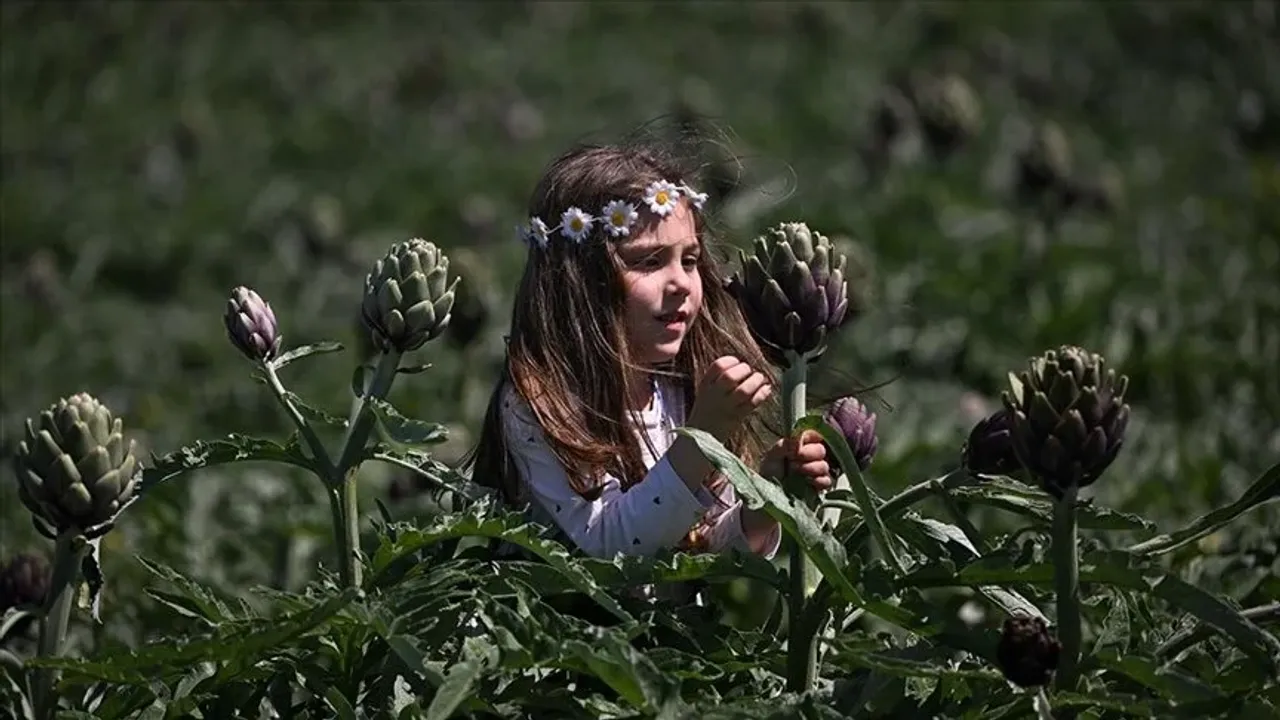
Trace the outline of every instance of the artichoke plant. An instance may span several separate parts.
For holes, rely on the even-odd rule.
[[[961,461],[964,468],[973,475],[1010,475],[1021,468],[1013,449],[1011,425],[1011,415],[1007,409],[1001,408],[975,424],[962,448]]]
[[[458,278],[448,282],[449,259],[436,245],[419,237],[393,245],[383,258],[379,259],[366,277],[360,316],[381,350],[394,350],[401,353],[415,350],[443,333],[450,321]]]
[[[1074,346],[1063,346],[1031,361],[1029,370],[1010,377],[1011,389],[1003,393],[1003,402],[1010,416],[1012,446],[1019,462],[1040,482],[1046,491],[1060,499],[1067,489],[1090,486],[1115,459],[1123,444],[1130,411],[1124,399],[1129,379],[1107,368],[1103,357]]]
[[[239,285],[232,291],[224,316],[224,322],[230,341],[245,357],[255,361],[270,361],[278,354],[282,339],[275,315],[270,305],[253,290]]]
[[[815,360],[825,352],[829,336],[852,316],[845,277],[847,257],[837,251],[828,238],[799,222],[786,222],[754,239],[752,256],[740,251],[741,269],[730,278],[727,287],[742,309],[752,333],[770,361],[781,367],[788,367],[791,363],[787,353],[792,352],[807,361]]]
[[[37,422],[27,419],[25,433],[13,459],[13,467],[17,476],[19,498],[37,519],[56,532],[83,532],[91,538],[105,531],[120,509],[133,495],[136,484],[135,472],[139,466],[135,453],[135,441],[124,436],[120,419],[114,417],[110,409],[88,394],[78,393],[55,404],[40,414]]]
[[[877,425],[877,415],[868,411],[866,406],[853,397],[844,397],[835,401],[824,415],[824,420],[833,427],[838,429],[846,440],[860,471],[865,471],[870,465],[878,448]],[[828,455],[828,461],[833,476],[839,475],[843,471],[834,455]]]
[[[1005,620],[996,652],[997,662],[1002,672],[1009,681],[1023,688],[1043,686],[1049,683],[1059,663],[1061,645],[1051,632],[1043,619],[1037,617],[1015,616]]]
[[[917,92],[921,128],[925,138],[936,157],[943,158],[950,156],[980,131],[983,121],[981,104],[971,86],[962,78],[956,75],[948,75],[925,80]]]

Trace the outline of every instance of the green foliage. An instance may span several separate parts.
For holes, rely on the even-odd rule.
[[[0,717],[33,715],[38,678],[54,678],[62,717],[628,718],[1034,717],[1033,696],[1005,681],[994,654],[1005,616],[1024,613],[1058,621],[1056,500],[1027,477],[971,476],[955,468],[968,428],[996,407],[1005,377],[1041,350],[1072,342],[1095,350],[1128,376],[1132,419],[1123,451],[1072,511],[1081,638],[1078,685],[1043,690],[1054,718],[1279,716],[1280,520],[1280,374],[1277,189],[1274,12],[1261,3],[991,5],[791,3],[681,6],[493,3],[377,7],[7,3],[2,9],[0,289],[0,453],[9,464],[26,419],[55,398],[92,391],[134,430],[144,462],[137,497],[91,547],[66,536],[74,592],[45,598],[71,614],[60,653],[40,653],[42,619],[59,614],[36,603],[0,611]],[[800,424],[822,430],[853,476],[812,510],[692,431],[748,503],[777,518],[817,570],[816,586],[793,624],[786,558],[668,554],[655,558],[585,559],[488,497],[454,469],[475,434],[501,357],[506,308],[524,258],[509,234],[540,167],[583,133],[609,135],[667,110],[713,114],[735,130],[722,144],[701,181],[726,244],[743,248],[760,228],[800,216],[851,258],[862,316],[835,336],[806,381],[811,406],[874,382],[881,447],[866,472],[812,414]],[[364,273],[391,244],[420,234],[438,243],[461,278],[445,334],[383,368],[357,321]],[[244,364],[218,318],[228,289],[253,286],[276,310],[285,345],[270,365]],[[52,548],[5,481],[0,484],[0,555]],[[787,642],[808,632],[817,640],[817,686],[809,693],[788,692]],[[703,582],[708,606],[671,608],[635,596],[642,584]]]

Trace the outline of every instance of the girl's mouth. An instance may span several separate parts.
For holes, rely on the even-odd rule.
[[[689,320],[689,313],[684,311],[677,310],[673,312],[667,313],[657,316],[657,319],[669,329],[675,330],[683,326]]]

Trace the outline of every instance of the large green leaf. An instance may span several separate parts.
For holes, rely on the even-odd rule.
[[[737,456],[730,452],[713,436],[701,430],[685,427],[676,431],[693,440],[712,464],[733,486],[747,507],[757,510],[762,509],[781,524],[784,532],[796,539],[799,546],[833,587],[850,603],[859,606],[863,604],[861,595],[845,573],[848,563],[844,549],[832,535],[824,531],[816,515],[798,498],[790,497],[777,485],[767,480],[746,466]]]
[[[409,418],[401,414],[387,401],[373,397],[365,399],[378,419],[379,434],[390,442],[400,445],[411,446],[434,445],[448,441],[448,429],[443,425]]]
[[[1170,552],[1215,532],[1247,512],[1280,499],[1280,462],[1262,473],[1236,501],[1207,513],[1184,528],[1174,532],[1157,536],[1128,548],[1130,552],[1146,555],[1156,555]]]
[[[958,487],[948,491],[957,499],[993,507],[1035,519],[1044,526],[1051,526],[1054,501],[1050,495],[1037,488],[1004,478],[991,478],[980,484]],[[1125,531],[1149,531],[1155,528],[1153,523],[1137,515],[1115,511],[1089,502],[1077,503],[1078,526],[1083,529]]]
[[[221,439],[209,441],[201,440],[184,446],[162,456],[152,458],[152,465],[143,469],[139,489],[139,495],[181,474],[214,466],[245,462],[280,462],[315,472],[312,462],[303,452],[295,441],[284,446],[272,440],[236,434],[232,434]]]
[[[497,513],[486,515],[487,506],[479,503],[460,514],[447,515],[433,519],[431,524],[423,528],[397,527],[395,540],[384,540],[371,557],[372,582],[377,582],[379,574],[391,568],[393,564],[431,545],[445,540],[467,537],[483,537],[502,540],[515,544],[532,553],[570,579],[578,591],[587,595],[621,620],[630,622],[635,619],[579,565],[564,546],[539,536],[542,529],[517,513]]]

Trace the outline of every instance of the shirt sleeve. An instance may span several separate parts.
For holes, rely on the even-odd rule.
[[[715,504],[710,493],[694,493],[687,486],[664,455],[653,465],[643,479],[624,492],[617,477],[606,476],[601,494],[591,502],[574,492],[564,467],[550,450],[540,427],[521,398],[509,387],[505,393],[503,416],[508,449],[531,497],[581,551],[595,557],[612,558],[619,554],[652,555],[677,545]]]
[[[721,552],[728,549],[737,549],[749,553],[754,551],[742,529],[741,514],[745,507],[744,503],[736,497],[736,493],[732,484],[725,482],[719,494],[719,503],[721,507],[727,506],[713,522],[708,533],[708,547],[714,552]],[[780,549],[781,539],[781,529],[776,523],[760,553],[766,559],[772,560]],[[703,491],[706,495],[710,496],[709,492]]]

